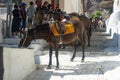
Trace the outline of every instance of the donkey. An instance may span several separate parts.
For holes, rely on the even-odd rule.
[[[81,24],[82,22],[84,26],[87,34],[88,42],[88,47],[90,47],[90,41],[92,33],[92,26],[91,28],[92,23],[90,19],[84,15],[80,15],[77,13],[73,13],[75,12],[67,14],[71,16],[70,17],[74,17],[72,16],[77,17],[78,17],[81,22]],[[73,19],[75,18],[71,18]]]
[[[36,39],[43,39],[47,41],[49,45],[49,60],[48,67],[46,68],[51,69],[52,61],[52,54],[53,50],[55,50],[56,62],[56,69],[60,68],[59,67],[59,61],[58,57],[59,53],[58,54],[59,50],[59,46],[60,38],[59,36],[54,36],[53,32],[51,30],[49,23],[45,23],[47,24],[40,24],[35,27],[35,28],[28,30],[28,31],[24,37],[20,40],[19,47],[27,47],[32,43],[30,42]],[[64,35],[62,35],[62,40],[63,44],[67,44],[72,45],[75,49],[74,53],[71,59],[72,61],[75,58],[76,50],[80,45],[82,48],[82,60],[81,60],[83,63],[85,56],[85,39],[86,41],[85,35],[86,37],[86,32],[84,26],[80,21],[76,21],[77,22],[73,23],[73,26],[75,31],[72,33]],[[56,21],[55,24],[58,24]]]

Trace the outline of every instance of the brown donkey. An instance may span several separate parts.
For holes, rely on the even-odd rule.
[[[90,19],[84,15],[80,15],[76,13],[71,13],[67,15],[70,15],[70,17],[74,17],[78,17],[81,22],[82,24],[83,22],[83,25],[85,28],[87,35],[88,43],[88,47],[90,47],[90,41],[92,33],[92,29],[91,31],[92,28],[91,27],[92,23]],[[75,18],[71,18],[73,19]]]
[[[58,53],[59,47],[60,37],[58,36],[54,36],[53,32],[51,31],[50,26],[47,22],[46,24],[41,24],[32,29],[28,31],[24,37],[20,40],[19,47],[28,47],[34,39],[43,39],[47,41],[49,45],[49,61],[48,68],[51,68],[52,62],[52,51],[55,50],[56,60],[56,68],[59,68],[59,64]],[[74,58],[76,53],[76,49],[80,46],[82,47],[82,61],[84,61],[85,55],[84,55],[85,39],[86,33],[85,28],[84,28],[82,23],[78,21],[77,21],[73,23],[74,29],[75,30],[74,33],[63,35],[62,36],[62,40],[63,44],[68,44],[72,45],[75,49],[73,56],[71,59],[72,61]]]

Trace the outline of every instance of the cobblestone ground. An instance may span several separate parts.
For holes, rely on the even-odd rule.
[[[66,52],[63,52],[69,55],[60,54],[59,58],[60,60],[60,68],[59,70],[55,70],[55,64],[56,64],[55,60],[55,56],[53,54],[53,64],[52,69],[46,69],[47,67],[48,61],[48,57],[50,56],[46,55],[39,56],[40,60],[39,70],[36,70],[34,71],[25,78],[24,80],[120,80],[120,77],[118,77],[120,72],[119,73],[120,69],[115,72],[116,73],[112,72],[114,73],[111,72],[115,70],[115,69],[120,68],[119,65],[120,67],[120,57],[118,56],[110,56],[102,55],[88,54],[86,55],[85,62],[81,63],[80,60],[81,62],[81,57],[79,57],[77,56],[73,62],[70,62],[70,57],[71,57],[70,53]],[[113,79],[112,76],[116,78]],[[116,79],[117,76],[119,79]],[[111,79],[108,78],[110,77]],[[62,53],[61,51],[60,53]]]
[[[104,34],[106,33],[104,31],[100,31],[98,32],[93,32],[93,34],[91,40],[91,46],[90,48],[86,47],[86,55],[85,62],[82,63],[81,60],[81,52],[82,51],[78,50],[75,60],[72,62],[70,62],[70,59],[72,55],[73,51],[73,49],[72,48],[68,48],[65,50],[60,50],[59,60],[60,62],[60,68],[59,70],[55,70],[56,61],[55,56],[54,54],[52,59],[53,64],[52,69],[46,69],[48,62],[49,57],[48,54],[49,53],[47,49],[41,53],[44,55],[37,56],[38,58],[36,59],[40,61],[40,64],[35,64],[38,66],[39,70],[36,70],[31,73],[27,76],[26,76],[24,80],[120,80],[120,78],[118,74],[120,74],[120,55],[119,57],[118,52],[115,51],[116,47],[115,43],[113,44],[109,44],[112,43],[112,39],[110,39],[108,34]]]

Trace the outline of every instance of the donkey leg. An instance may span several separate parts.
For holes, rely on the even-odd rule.
[[[90,47],[90,40],[92,33],[92,29],[91,31],[92,28],[90,23],[90,25],[89,32],[87,32],[88,40],[88,47]]]
[[[51,69],[52,61],[52,50],[53,52],[52,48],[49,48],[49,63],[47,69]]]
[[[88,45],[86,46],[90,47],[90,36],[91,35],[87,34],[88,38]]]
[[[82,48],[82,58],[81,62],[84,62],[85,54],[85,47],[86,37],[85,39],[86,32],[84,31],[82,38],[82,46],[81,44]]]
[[[85,55],[84,50],[84,45],[82,45],[82,58],[81,62],[84,62]]]
[[[73,60],[74,59],[76,54],[76,48],[77,50],[76,46],[73,54],[73,55],[71,59],[72,62]]]
[[[58,55],[59,57],[58,48],[55,49],[56,63],[56,69],[59,69],[59,60]]]

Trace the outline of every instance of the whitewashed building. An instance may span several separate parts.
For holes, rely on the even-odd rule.
[[[113,9],[113,13],[111,14],[109,19],[106,25],[107,25],[106,33],[110,33],[111,35],[111,39],[113,40],[113,44],[116,44],[119,51],[120,51],[120,0],[114,0]]]

